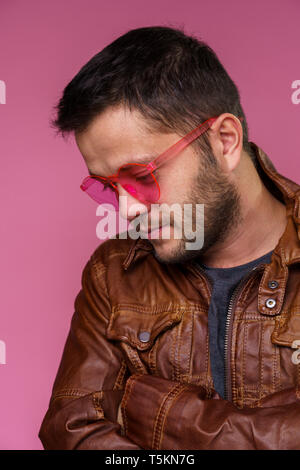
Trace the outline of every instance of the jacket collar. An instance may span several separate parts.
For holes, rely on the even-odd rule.
[[[264,283],[260,287],[259,309],[261,313],[274,315],[279,313],[281,307],[278,301],[276,307],[272,309],[265,309],[265,301],[267,296],[274,293],[273,291],[264,287],[272,280],[277,280],[284,289],[287,280],[288,272],[287,266],[300,261],[300,186],[286,177],[278,173],[270,159],[263,150],[254,143],[250,142],[256,158],[256,167],[259,174],[264,183],[269,190],[286,205],[288,222],[285,230],[273,252],[271,262],[266,267],[264,275]],[[126,270],[138,260],[148,254],[153,248],[150,242],[144,239],[137,239],[132,242],[128,253],[123,263],[123,268]]]
[[[271,161],[264,151],[252,142],[250,142],[256,156],[257,170],[267,188],[286,205],[287,217],[287,222],[286,229],[275,247],[274,251],[279,257],[283,265],[289,265],[300,261],[300,185],[278,173]]]

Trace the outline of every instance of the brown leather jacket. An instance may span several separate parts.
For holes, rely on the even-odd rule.
[[[42,423],[39,436],[46,449],[300,449],[300,351],[294,341],[300,341],[300,186],[278,173],[264,152],[252,142],[257,156],[257,169],[266,187],[286,205],[288,220],[287,227],[273,253],[271,263],[258,265],[237,287],[230,302],[226,330],[226,400],[221,399],[213,388],[209,357],[207,317],[211,292],[207,277],[193,262],[169,265],[160,264],[153,255],[151,242],[144,240],[109,240],[101,244],[87,262],[82,275],[82,288],[75,301],[75,311],[59,368],[54,384],[48,410]]]

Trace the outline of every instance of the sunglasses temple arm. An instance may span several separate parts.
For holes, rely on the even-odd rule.
[[[216,119],[217,118],[210,118],[195,129],[193,130],[168,149],[154,160],[152,163],[151,161],[149,169],[152,170],[156,169],[163,163],[175,156],[183,150],[192,142],[197,138],[207,131]]]
[[[213,118],[210,118],[199,126],[193,130],[159,156],[152,162],[149,163],[146,168],[141,168],[140,175],[146,174],[157,169],[164,163],[168,160],[175,156],[183,150],[192,142],[200,136],[210,128],[213,123],[217,118],[217,117]],[[244,120],[243,117],[239,117],[240,122]]]
[[[210,118],[199,126],[193,130],[159,156],[152,162],[148,166],[149,171],[153,171],[168,160],[175,156],[183,150],[192,142],[199,137],[209,129],[213,123],[218,117],[213,117],[215,118]],[[241,122],[245,119],[242,117],[237,117]]]

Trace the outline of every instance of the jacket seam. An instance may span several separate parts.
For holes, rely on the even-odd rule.
[[[105,266],[104,265],[102,269],[99,269],[99,267],[98,263],[95,258],[95,255],[92,255],[91,259],[91,263],[93,270],[95,274],[96,279],[101,282],[102,281],[104,285],[105,293],[107,297],[108,301],[109,300],[109,296],[107,286],[106,278],[107,270]],[[97,291],[98,293],[98,288]]]
[[[173,346],[174,348],[173,362],[172,375],[174,381],[178,380],[179,374],[179,367],[178,363],[180,351],[181,332],[182,324],[182,320],[179,325],[176,329]]]
[[[206,337],[206,342],[205,361],[205,387],[208,388],[210,379],[213,382],[210,372],[210,365],[209,346],[209,335],[208,328],[207,326]]]
[[[155,316],[161,313],[165,313],[182,314],[186,311],[194,311],[194,306],[186,306],[185,304],[179,303],[171,304],[170,308],[170,303],[166,303],[166,307],[163,303],[162,305],[146,306],[138,303],[132,304],[134,303],[126,303],[116,304],[112,310],[116,313],[121,312],[125,309],[140,313],[142,311],[150,316]]]
[[[129,336],[122,335],[117,338],[128,342],[130,346],[132,346],[139,347],[142,351],[146,350],[153,345],[153,344],[158,336],[159,335],[163,333],[167,330],[169,326],[171,326],[175,323],[176,325],[176,320],[178,320],[178,317],[175,321],[171,319],[171,320],[167,321],[157,333],[148,343],[142,343],[138,340],[134,339],[133,337],[128,335]],[[111,335],[118,333],[113,329],[111,329],[110,332]]]
[[[95,409],[96,413],[98,419],[103,419],[105,418],[103,409],[101,405],[101,401],[103,398],[103,391],[99,391],[92,393],[92,397],[94,409]]]
[[[122,343],[122,348],[125,352],[127,354],[128,358],[136,370],[136,373],[139,373],[143,375],[145,372],[145,367],[142,362],[140,357],[136,349],[132,348],[133,347],[125,342]]]
[[[59,398],[63,398],[82,397],[86,396],[92,393],[94,393],[89,390],[85,390],[73,389],[62,389],[51,396],[51,400],[50,401],[51,403],[55,400]]]
[[[120,369],[117,375],[114,386],[113,385],[113,390],[122,390],[123,388],[124,382],[124,378],[126,373],[127,367],[126,361],[123,358]]]
[[[243,337],[242,357],[242,365],[241,384],[241,395],[242,407],[244,403],[244,391],[245,373],[245,360],[246,352],[247,346],[246,348],[247,342],[247,333],[248,335],[247,323],[244,328]]]
[[[126,411],[127,404],[129,396],[136,378],[136,376],[131,376],[127,381],[126,385],[125,392],[120,405],[124,428],[124,435],[127,436],[128,432],[128,423]]]
[[[192,317],[190,323],[190,339],[189,358],[189,362],[188,367],[189,379],[192,375],[192,354],[193,348],[194,334],[195,318],[194,313],[192,313]]]
[[[264,366],[264,352],[265,332],[265,326],[263,322],[261,325],[261,326],[260,351],[259,350],[260,364],[260,375],[259,394],[258,399],[260,400],[262,396],[262,391],[264,384],[263,378]]]
[[[272,354],[272,381],[271,379],[272,385],[272,389],[274,393],[276,390],[276,379],[277,375],[276,358],[276,349],[274,346]]]
[[[153,346],[148,352],[149,367],[153,375],[156,375],[157,371],[157,351],[161,336],[158,336]]]
[[[175,399],[177,399],[182,392],[188,389],[187,385],[180,384],[176,384],[167,394],[162,401],[155,419],[153,433],[152,445],[151,449],[158,450],[160,449],[164,433],[164,426],[168,412],[173,404]]]

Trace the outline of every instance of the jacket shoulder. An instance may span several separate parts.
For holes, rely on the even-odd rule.
[[[114,239],[110,238],[102,242],[94,251],[91,255],[90,260],[92,264],[98,266],[102,265],[108,267],[113,259],[119,263],[123,263],[126,258],[129,254],[134,248],[137,241],[129,238],[125,239],[116,238]]]

